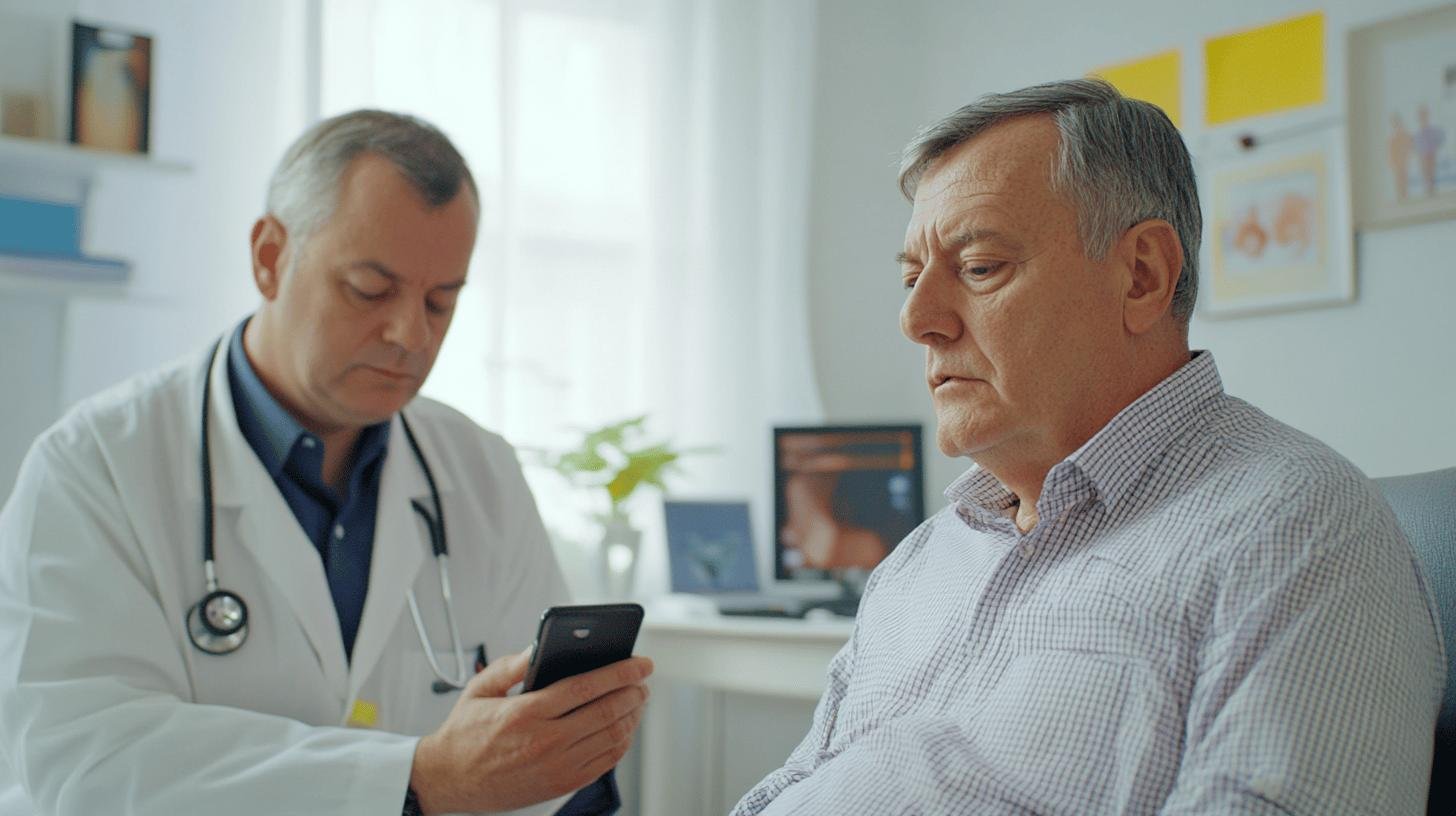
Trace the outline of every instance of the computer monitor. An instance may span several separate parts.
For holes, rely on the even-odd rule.
[[[775,501],[774,555],[776,580],[798,581],[838,579],[848,587],[847,576],[866,574],[924,519],[923,466],[919,424],[775,427],[773,440]]]

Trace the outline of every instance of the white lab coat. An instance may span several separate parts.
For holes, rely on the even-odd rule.
[[[205,361],[201,355],[132,380],[80,404],[34,444],[0,517],[0,772],[0,814],[381,814],[399,814],[417,739],[442,723],[459,693],[433,694],[433,676],[409,614],[405,591],[414,587],[438,662],[448,674],[455,668],[436,565],[427,532],[408,501],[430,497],[427,483],[396,418],[382,474],[369,587],[351,663],[346,658],[321,559],[237,426],[223,348],[212,363],[211,429],[218,580],[248,603],[251,629],[245,646],[229,656],[209,656],[190,645],[183,618],[203,593],[199,419]],[[485,642],[491,659],[529,647],[543,608],[567,601],[567,591],[512,448],[446,406],[419,397],[405,409],[436,479],[444,508],[456,616],[470,663],[477,643]],[[343,727],[357,699],[377,705],[375,729]],[[562,799],[521,812],[550,813]]]

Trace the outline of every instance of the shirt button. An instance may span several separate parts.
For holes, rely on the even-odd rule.
[[[1267,799],[1278,801],[1283,798],[1284,791],[1282,781],[1278,776],[1268,773],[1256,774],[1250,783],[1251,791]]]
[[[316,442],[314,438],[310,436],[304,436],[302,440],[302,444],[307,448],[313,448],[316,446]]]
[[[1035,548],[1029,544],[1024,544],[1020,546],[1020,551],[1023,557],[1030,558],[1035,554]]]
[[[346,532],[344,526],[340,524],[336,524],[333,532],[336,539],[341,540],[345,537]]]

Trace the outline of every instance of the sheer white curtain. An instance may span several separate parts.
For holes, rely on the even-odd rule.
[[[436,123],[458,143],[477,177],[484,203],[482,230],[470,283],[426,393],[454,405],[523,448],[560,447],[578,430],[645,412],[650,428],[683,444],[715,446],[717,453],[692,458],[671,483],[678,493],[751,498],[760,550],[766,554],[771,526],[769,429],[774,423],[815,421],[822,415],[808,351],[806,219],[815,0],[322,0],[320,96],[323,115],[366,106],[411,112]],[[549,474],[527,467],[548,524],[567,540],[589,538],[588,504]],[[634,515],[647,532],[638,586],[657,591],[665,580],[656,502],[641,502]]]

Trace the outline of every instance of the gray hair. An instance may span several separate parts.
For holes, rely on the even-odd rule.
[[[1202,218],[1191,159],[1179,132],[1162,110],[1155,105],[1123,96],[1105,80],[1088,78],[1047,83],[1007,93],[985,95],[921,131],[903,150],[899,179],[900,191],[912,201],[924,171],[941,155],[995,125],[1015,117],[1051,113],[1060,135],[1059,150],[1052,169],[1051,186],[1056,193],[1067,196],[1077,209],[1079,234],[1088,257],[1101,260],[1124,231],[1143,221],[1157,218],[1171,223],[1184,252],[1182,272],[1172,299],[1172,315],[1185,323],[1191,318],[1197,295]]]
[[[331,217],[336,207],[342,175],[354,159],[366,153],[379,155],[391,162],[432,209],[455,199],[463,184],[479,203],[479,194],[467,164],[449,139],[434,126],[416,117],[378,110],[357,110],[320,121],[298,138],[287,150],[269,181],[266,210],[283,223],[294,240],[303,241]]]

